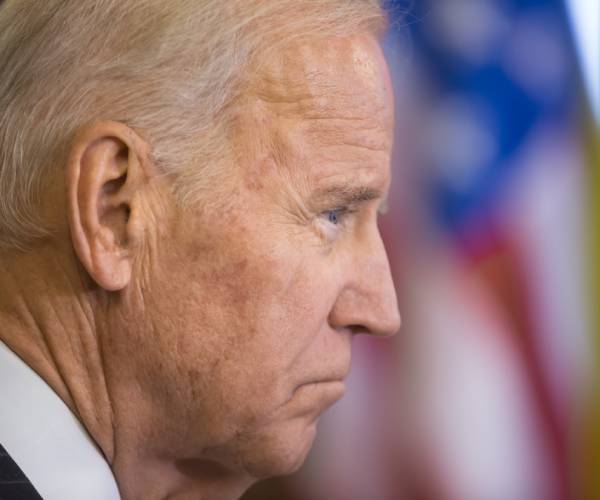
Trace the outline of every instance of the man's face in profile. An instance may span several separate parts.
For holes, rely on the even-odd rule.
[[[385,251],[378,231],[377,217],[390,182],[389,165],[393,123],[393,105],[386,67],[378,43],[368,36],[298,44],[261,66],[243,94],[230,139],[233,164],[219,179],[219,196],[209,195],[191,208],[176,209],[174,203],[158,203],[142,207],[156,222],[156,244],[145,249],[145,258],[137,262],[126,305],[131,335],[118,335],[118,317],[105,347],[109,382],[116,394],[115,404],[135,406],[142,428],[161,429],[147,439],[148,446],[171,450],[173,457],[190,456],[180,467],[194,469],[197,456],[260,477],[294,471],[303,461],[313,441],[318,416],[344,394],[344,380],[350,367],[351,337],[357,333],[392,335],[399,326],[399,315]]]

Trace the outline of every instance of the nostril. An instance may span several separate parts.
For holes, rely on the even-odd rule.
[[[359,324],[354,324],[356,325],[350,325],[347,327],[351,334],[353,335],[364,334],[368,334],[370,333],[370,329],[363,325]]]

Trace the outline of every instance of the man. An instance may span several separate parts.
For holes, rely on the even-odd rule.
[[[391,335],[399,328],[399,316],[385,251],[377,227],[377,215],[390,182],[389,164],[393,122],[391,86],[377,38],[383,17],[376,1],[317,0],[201,0],[6,0],[0,10],[0,337],[4,344],[0,360],[0,471],[0,497],[60,499],[237,499],[256,479],[297,470],[312,444],[319,415],[342,395],[349,367],[351,338],[355,334]]]

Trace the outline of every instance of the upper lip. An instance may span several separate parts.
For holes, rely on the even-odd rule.
[[[343,370],[345,371],[335,372],[335,373],[313,378],[301,385],[318,383],[333,382],[345,382],[347,375],[348,370]]]
[[[344,383],[344,381],[345,380],[337,378],[339,379],[327,379],[311,380],[307,382],[300,384],[300,386],[299,387],[311,385],[316,384],[320,384],[331,383],[335,382]]]

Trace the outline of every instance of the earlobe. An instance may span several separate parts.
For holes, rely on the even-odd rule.
[[[114,122],[102,122],[85,127],[73,142],[67,165],[66,186],[69,223],[73,247],[80,261],[92,279],[101,287],[109,291],[121,290],[130,282],[136,235],[132,229],[137,221],[131,220],[138,216],[135,206],[135,199],[142,185],[144,163],[146,162],[146,145],[134,131],[122,124]]]

